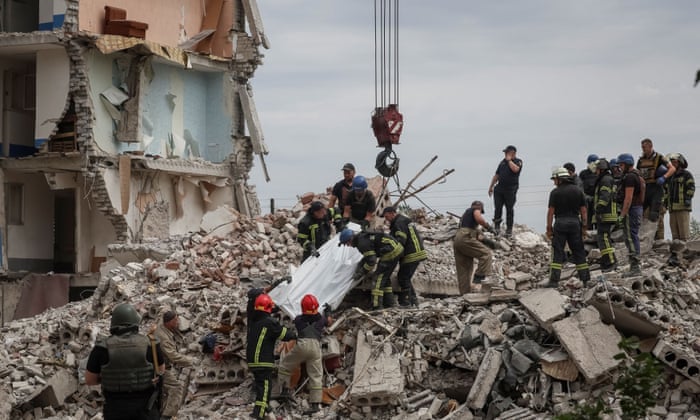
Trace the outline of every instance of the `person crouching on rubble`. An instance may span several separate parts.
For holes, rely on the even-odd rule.
[[[319,302],[313,294],[306,294],[301,301],[302,314],[295,318],[294,322],[298,335],[296,343],[280,364],[278,372],[278,380],[281,385],[280,398],[290,398],[290,378],[294,369],[302,363],[306,364],[306,371],[309,378],[310,393],[309,398],[310,407],[305,414],[311,414],[319,411],[322,398],[322,381],[323,369],[321,347],[320,341],[324,328],[332,322],[331,318],[325,313],[330,309],[326,306],[323,314],[318,312]]]
[[[270,316],[275,306],[273,301],[269,295],[260,291],[263,289],[252,289],[248,294],[249,299],[254,299],[253,310],[248,312],[247,316],[248,326],[246,357],[249,370],[253,373],[254,379],[253,387],[256,397],[253,411],[250,417],[264,419],[268,406],[271,389],[270,385],[274,370],[274,352],[276,340],[288,341],[296,338],[296,334],[284,327],[275,319]]]
[[[391,274],[398,264],[405,248],[392,236],[384,233],[364,231],[357,233],[346,227],[339,236],[339,245],[345,245],[355,247],[363,256],[353,276],[353,281],[357,281],[373,272],[373,288],[371,292],[372,298],[372,309],[379,309],[393,307],[395,303],[390,278]]]
[[[491,272],[492,251],[482,242],[480,237],[482,235],[477,226],[481,226],[491,233],[496,234],[495,230],[486,220],[483,216],[484,212],[484,206],[482,201],[474,201],[471,205],[464,213],[460,221],[460,226],[453,240],[453,245],[459,290],[460,294],[470,293],[472,290],[472,285],[471,276],[474,264],[474,258],[478,259],[478,263],[477,268],[474,274],[473,283],[480,284]]]

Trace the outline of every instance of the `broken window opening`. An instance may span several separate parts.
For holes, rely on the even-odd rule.
[[[20,183],[6,183],[5,186],[6,197],[5,208],[8,225],[24,225],[24,185]]]
[[[71,100],[69,107],[61,121],[57,125],[56,133],[51,136],[49,142],[49,152],[72,152],[78,150],[76,139],[76,127],[77,115],[76,117],[74,102]]]

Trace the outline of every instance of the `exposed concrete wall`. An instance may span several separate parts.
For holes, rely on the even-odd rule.
[[[149,27],[146,33],[146,39],[169,46],[176,46],[182,41],[200,32],[201,25],[204,14],[203,6],[205,2],[198,0],[121,0],[117,2],[113,0],[93,0],[80,2],[79,15],[79,30],[95,33],[104,33],[104,6],[109,5],[118,7],[127,10],[127,20],[138,21],[148,23]]]
[[[110,154],[116,154],[118,151],[117,143],[113,139],[113,122],[106,108],[102,103],[100,97],[100,93],[112,86],[114,59],[121,55],[116,54],[112,55],[104,55],[95,50],[91,50],[85,53],[85,59],[89,76],[89,93],[93,106],[93,114],[95,118],[92,128],[93,137],[96,145],[103,152]]]
[[[7,251],[8,258],[15,259],[25,258],[30,259],[53,259],[53,235],[54,203],[53,196],[42,174],[20,174],[6,171],[5,182],[9,183],[16,182],[24,184],[24,225],[8,225],[7,240],[8,244]]]
[[[5,157],[10,155],[10,144],[34,147],[34,117],[32,112],[11,109],[11,103],[1,103],[0,114],[0,137],[3,143],[2,153]],[[27,66],[34,67],[30,60],[25,56],[15,60],[0,59],[0,86],[3,92],[7,92],[17,87],[13,85],[12,80],[6,80],[5,71],[11,71],[18,74],[25,74],[30,70]],[[8,95],[1,95],[5,97]]]
[[[67,5],[65,0],[39,0],[39,30],[52,30],[60,28],[63,24],[66,11]]]
[[[44,50],[37,51],[36,62],[36,90],[37,94],[35,127],[34,132],[35,143],[46,141],[56,126],[55,122],[60,119],[67,102],[70,72],[70,64],[66,51],[62,49]]]

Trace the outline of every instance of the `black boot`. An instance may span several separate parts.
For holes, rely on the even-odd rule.
[[[390,308],[394,306],[395,306],[394,294],[391,292],[384,292],[383,299],[383,304],[384,308]]]
[[[630,267],[629,271],[628,271],[623,274],[623,277],[631,277],[638,276],[642,274],[640,261],[640,257],[637,255],[631,255],[630,258]]]
[[[579,278],[582,282],[584,287],[587,287],[590,280],[590,273],[589,269],[585,269],[580,271],[579,272]]]
[[[552,269],[550,272],[549,281],[543,285],[542,286],[542,287],[549,288],[558,288],[558,284],[560,279],[561,273],[561,271],[559,270]]]
[[[304,414],[308,414],[306,415],[317,413],[319,410],[320,412],[321,407],[320,403],[311,403],[308,409],[304,411]]]
[[[411,289],[409,293],[410,304],[413,306],[417,307],[418,305],[418,301],[417,296],[415,290],[412,286]]]
[[[409,293],[406,291],[402,291],[398,293],[398,302],[401,307],[407,307],[411,305],[411,303],[409,299]]]

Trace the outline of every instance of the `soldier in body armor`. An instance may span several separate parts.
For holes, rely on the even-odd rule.
[[[164,358],[159,345],[156,341],[138,332],[141,318],[133,306],[128,304],[120,304],[114,308],[111,320],[109,337],[97,341],[89,356],[85,374],[86,385],[101,385],[104,398],[103,416],[105,420],[113,420],[134,419],[139,420],[156,419],[160,418],[157,379],[164,370]]]
[[[645,194],[643,208],[645,218],[652,222],[658,222],[657,230],[655,239],[664,239],[664,226],[663,219],[665,212],[663,205],[664,187],[665,182],[675,173],[676,169],[664,156],[654,150],[652,141],[648,138],[641,141],[642,154],[637,161],[636,167],[641,177],[645,183]]]

